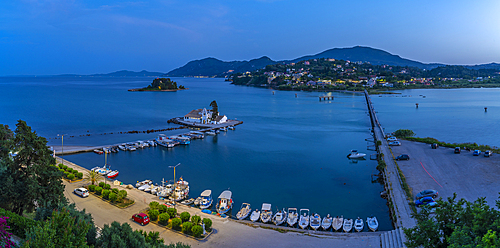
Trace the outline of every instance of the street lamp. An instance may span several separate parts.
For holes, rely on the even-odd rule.
[[[61,134],[63,135],[58,134],[57,136],[61,136],[62,138],[62,145],[61,150],[62,148],[61,155],[61,161],[64,166],[63,153],[63,140],[65,135],[68,135],[66,134]]]
[[[169,166],[169,168],[173,168],[174,170],[174,190],[176,185],[175,168],[177,167],[177,166],[181,164],[181,163],[176,164],[178,165],[173,166]]]

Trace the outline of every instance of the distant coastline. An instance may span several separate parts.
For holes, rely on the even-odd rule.
[[[168,89],[164,90],[154,89],[141,88],[137,88],[135,89],[128,89],[128,91],[132,91],[136,92],[134,91],[149,92],[175,92],[181,90],[186,90],[190,88],[176,89]]]

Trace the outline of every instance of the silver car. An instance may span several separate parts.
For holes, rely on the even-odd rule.
[[[89,193],[87,189],[83,188],[78,188],[74,190],[74,193],[82,197],[88,197],[89,195]]]
[[[392,146],[400,146],[401,144],[401,142],[399,141],[395,141],[391,142],[387,145]]]

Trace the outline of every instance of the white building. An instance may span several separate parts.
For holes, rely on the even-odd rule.
[[[218,115],[213,122],[211,119],[212,117],[212,110],[208,110],[205,108],[201,109],[197,109],[193,110],[184,116],[184,121],[203,124],[219,124],[227,122],[227,117],[224,115]]]

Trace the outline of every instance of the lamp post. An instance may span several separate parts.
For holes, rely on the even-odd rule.
[[[61,136],[62,138],[62,145],[61,150],[62,148],[61,155],[61,161],[64,166],[63,153],[63,140],[65,135],[68,135],[66,134],[61,134],[63,135],[58,134],[57,136]]]
[[[176,183],[175,168],[182,163],[178,163],[177,165],[173,166],[169,166],[169,168],[173,168],[174,170],[174,188],[175,190]]]

